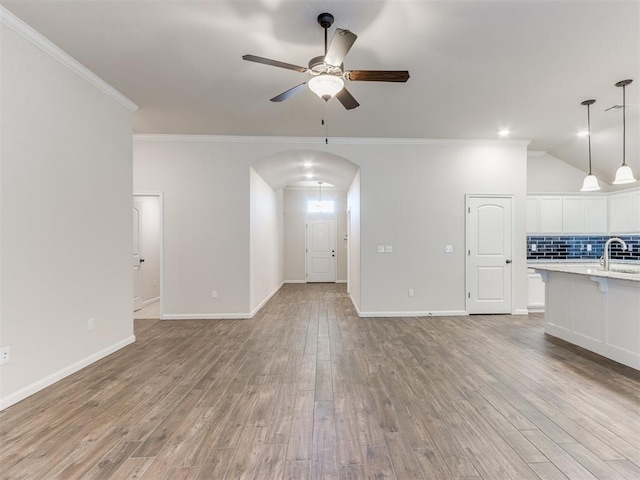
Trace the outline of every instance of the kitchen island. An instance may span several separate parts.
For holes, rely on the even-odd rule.
[[[529,266],[540,273],[545,284],[545,333],[566,341],[633,368],[640,370],[640,267],[636,264],[613,264],[608,272],[597,264],[568,264],[533,264]]]

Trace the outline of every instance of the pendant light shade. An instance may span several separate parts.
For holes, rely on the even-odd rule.
[[[585,177],[581,191],[595,191],[600,190],[600,186],[597,178],[592,172],[591,145],[590,112],[590,105],[594,104],[596,99],[591,99],[581,102],[581,105],[587,105],[588,127],[588,147],[589,169],[589,174]]]
[[[319,97],[327,101],[334,97],[344,86],[344,82],[342,78],[338,76],[326,74],[321,74],[312,78],[308,82],[308,88]]]
[[[622,106],[623,110],[623,161],[621,166],[617,169],[615,178],[613,182],[615,185],[632,183],[637,181],[634,176],[631,168],[626,163],[625,151],[626,137],[626,99],[625,90],[626,86],[632,83],[631,78],[626,80],[620,81],[615,84],[618,87],[622,87],[623,91],[623,102]]]
[[[596,176],[592,174],[590,174],[585,177],[581,191],[585,192],[592,191],[597,191],[601,189],[598,180]]]

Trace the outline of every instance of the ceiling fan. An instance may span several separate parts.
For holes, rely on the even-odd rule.
[[[345,71],[343,67],[343,60],[358,37],[348,30],[336,28],[330,45],[327,48],[327,31],[334,21],[334,17],[329,13],[321,13],[316,20],[324,30],[324,46],[325,54],[311,59],[308,64],[308,68],[253,55],[244,55],[242,59],[254,62],[292,70],[312,76],[308,82],[304,82],[270,99],[273,102],[281,102],[302,91],[306,85],[321,98],[327,101],[335,96],[347,110],[358,107],[359,103],[344,86],[344,80],[357,81],[406,82],[409,78],[409,72],[405,70],[355,70]]]

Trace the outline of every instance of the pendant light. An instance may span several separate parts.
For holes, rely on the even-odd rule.
[[[589,169],[589,174],[585,177],[581,191],[595,191],[600,190],[600,188],[597,177],[592,173],[591,145],[591,140],[590,133],[591,135],[590,122],[590,106],[597,100],[593,99],[582,101],[581,105],[587,105],[588,126],[588,130],[587,134],[588,138]]]
[[[625,90],[626,86],[632,83],[632,79],[628,79],[617,82],[615,86],[623,88],[623,102],[622,106],[623,110],[623,161],[621,166],[617,169],[615,178],[613,182],[615,185],[632,183],[637,181],[634,177],[632,170],[626,163],[625,151],[626,133],[626,127],[625,123],[626,119]]]

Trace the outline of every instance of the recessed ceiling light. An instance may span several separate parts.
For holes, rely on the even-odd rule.
[[[304,167],[308,168],[312,166],[312,162],[308,161],[306,161],[302,163],[303,167]]]
[[[587,131],[581,131],[577,133],[577,136],[583,138],[581,137],[585,137],[589,135],[589,132]]]
[[[509,135],[511,133],[510,130],[506,129],[501,129],[503,130],[498,131],[498,135],[501,137],[505,137]]]
[[[306,176],[306,178],[310,179],[313,178],[313,174],[311,173],[307,173]]]

